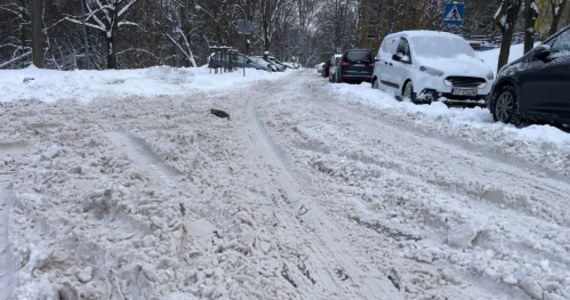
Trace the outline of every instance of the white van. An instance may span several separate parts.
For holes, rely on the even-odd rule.
[[[372,80],[372,87],[394,93],[397,99],[408,99],[415,103],[430,103],[434,101],[441,101],[451,104],[462,104],[475,103],[483,105],[488,97],[494,77],[491,67],[482,61],[468,43],[461,37],[452,33],[429,31],[404,31],[386,36],[383,41],[375,59],[375,65]]]

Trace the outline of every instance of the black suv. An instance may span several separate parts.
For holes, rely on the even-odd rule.
[[[335,75],[336,82],[352,82],[361,83],[364,81],[371,82],[371,80],[374,68],[374,60],[371,51],[367,49],[349,49],[344,52],[340,61],[336,69],[336,77]]]
[[[527,53],[519,59],[505,66],[498,72],[497,77],[491,91],[491,98],[488,105],[495,121],[499,121],[516,125],[520,125],[526,122],[560,124],[567,126],[570,122],[570,26],[567,26]]]

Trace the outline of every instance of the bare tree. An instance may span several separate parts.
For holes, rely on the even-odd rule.
[[[25,3],[15,1],[11,1],[8,3],[3,2],[0,6],[0,22],[1,26],[0,30],[3,34],[0,34],[0,68],[8,67],[17,68],[26,66],[29,64],[32,51],[31,47],[27,43],[27,26],[29,25],[28,10],[25,5]]]
[[[298,13],[299,26],[303,31],[307,31],[309,26],[312,24],[316,16],[318,10],[322,5],[320,0],[296,0],[296,6]]]
[[[165,20],[167,24],[170,24],[170,28],[161,33],[165,35],[171,43],[175,46],[176,52],[181,53],[188,63],[193,67],[197,66],[192,49],[191,41],[191,37],[194,33],[194,29],[188,16],[188,12],[192,11],[191,7],[194,1],[175,0],[177,1],[163,1],[161,5],[162,16]]]
[[[516,23],[522,2],[522,0],[502,0],[501,5],[495,15],[495,20],[496,24],[501,32],[502,38],[497,68],[498,71],[503,65],[507,64]]]
[[[238,20],[245,19],[251,22],[251,34],[246,36],[247,42],[243,51],[250,53],[270,51],[280,58],[299,57],[302,63],[315,63],[329,58],[332,53],[356,46],[377,48],[386,33],[410,29],[425,29],[451,31],[462,35],[502,33],[504,42],[512,40],[514,27],[511,22],[516,22],[517,31],[521,30],[525,18],[517,18],[508,14],[513,4],[531,2],[524,6],[525,10],[535,2],[544,1],[547,10],[539,12],[540,16],[548,16],[546,23],[550,24],[551,5],[556,5],[559,11],[565,8],[560,22],[564,22],[569,10],[565,5],[566,0],[552,0],[463,0],[467,9],[463,26],[442,26],[442,8],[449,0],[193,0],[84,0],[87,13],[81,13],[80,0],[49,0],[49,6],[46,0],[0,0],[0,67],[15,68],[28,65],[32,62],[32,47],[42,49],[46,68],[67,69],[76,68],[87,62],[83,53],[89,52],[89,62],[99,69],[145,67],[161,64],[193,66],[205,63],[210,51],[208,46],[223,45],[241,48],[243,40],[237,33]],[[32,36],[32,4],[43,3],[38,30],[45,41],[40,44],[32,44],[41,40]],[[86,19],[87,33],[82,32],[83,15]],[[494,15],[496,11],[504,13],[495,20]],[[527,34],[532,26],[527,25]],[[376,35],[369,39],[369,33]],[[499,2],[502,8],[498,10]]]
[[[120,27],[131,25],[138,25],[126,20],[126,15],[137,0],[106,0],[102,1],[98,0],[96,1],[88,1],[87,4],[88,13],[86,17],[86,26],[97,30],[103,33],[105,37],[107,54],[107,68],[114,69],[118,67],[117,60],[118,41],[116,39],[117,34]],[[80,25],[83,25],[83,20],[78,17],[66,17],[67,20]]]
[[[549,33],[551,35],[557,32],[561,17],[565,6],[567,2],[567,0],[549,0],[552,16],[552,21]]]
[[[262,33],[263,35],[264,51],[269,51],[271,48],[271,44],[275,33],[277,29],[276,26],[278,20],[281,16],[286,10],[291,8],[292,1],[288,0],[266,0],[261,2],[260,10],[261,20]]]

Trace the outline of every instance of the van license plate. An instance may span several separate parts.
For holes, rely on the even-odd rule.
[[[475,89],[452,89],[452,93],[453,95],[462,96],[477,96],[477,90]]]

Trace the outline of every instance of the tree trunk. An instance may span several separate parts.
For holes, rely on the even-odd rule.
[[[567,0],[560,0],[559,4],[555,4],[559,1],[555,1],[551,0],[550,3],[551,3],[552,17],[552,22],[549,34],[552,35],[557,32],[559,23],[562,16],[562,13],[566,4]]]
[[[502,39],[499,56],[497,70],[500,70],[503,66],[507,64],[510,52],[510,49],[515,28],[515,25],[522,2],[522,0],[503,0],[502,4],[498,12],[495,17],[495,21],[500,30],[502,35]]]
[[[269,34],[269,26],[268,22],[264,20],[263,23],[263,41],[264,43],[263,48],[264,46],[264,51],[269,51],[271,47],[271,40]]]
[[[112,21],[111,27],[107,33],[106,31],[107,47],[107,69],[118,69],[117,56],[117,51],[116,34],[118,31],[118,12],[116,8],[113,12]]]
[[[32,36],[32,60],[34,65],[39,68],[43,68],[45,67],[43,50],[44,38],[42,31],[42,14],[43,0],[31,0],[31,14]]]
[[[526,53],[532,49],[534,45],[535,25],[536,20],[538,16],[538,12],[536,6],[536,0],[525,0],[525,23],[524,28],[525,26],[524,45],[524,53]]]

